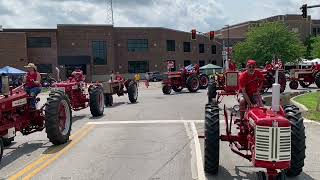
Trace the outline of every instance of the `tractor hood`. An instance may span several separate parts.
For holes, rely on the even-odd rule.
[[[290,127],[291,125],[290,123],[284,116],[269,109],[260,107],[261,108],[252,108],[247,114],[247,115],[246,119],[248,119],[251,126],[252,124],[253,128],[255,125],[261,126],[272,127]]]

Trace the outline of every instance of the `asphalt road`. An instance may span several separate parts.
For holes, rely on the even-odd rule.
[[[127,179],[150,179],[154,180],[167,179],[172,180],[213,179],[256,179],[256,169],[252,168],[250,162],[229,151],[228,143],[222,142],[220,150],[220,170],[217,176],[205,175],[202,168],[203,158],[203,139],[198,139],[196,134],[203,135],[204,106],[206,102],[206,91],[201,91],[194,93],[183,92],[178,94],[163,95],[160,89],[152,88],[140,90],[138,103],[130,104],[127,96],[121,97],[114,96],[114,106],[106,109],[103,117],[97,118],[92,118],[88,109],[73,113],[73,120],[72,139],[68,144],[61,146],[52,146],[46,137],[45,132],[38,132],[24,137],[18,134],[14,143],[5,150],[3,159],[0,168],[0,179],[14,178],[51,179],[113,179],[118,180]],[[295,179],[320,179],[319,161],[320,157],[320,124],[309,122],[305,122],[307,138],[307,155],[303,174]],[[225,98],[223,102],[230,106],[234,103],[233,97]],[[222,133],[224,126],[221,118]],[[46,98],[41,96],[43,100]]]

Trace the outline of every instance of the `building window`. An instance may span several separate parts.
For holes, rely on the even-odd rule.
[[[144,73],[149,71],[149,65],[148,61],[129,61],[128,64],[128,72],[131,73]]]
[[[28,37],[27,40],[27,48],[50,48],[51,46],[51,38],[49,37]]]
[[[317,34],[320,34],[320,28],[317,28]]]
[[[167,51],[175,51],[175,40],[167,40]]]
[[[317,28],[313,28],[313,35],[316,36],[317,34]]]
[[[204,53],[205,51],[204,44],[199,44],[199,53]]]
[[[106,43],[105,41],[92,41],[92,49],[93,63],[96,65],[102,65],[107,64]]]
[[[148,51],[148,39],[128,39],[128,51],[131,52],[144,52]]]
[[[52,73],[52,64],[36,64],[38,72],[43,73]]]
[[[205,60],[199,60],[199,65],[200,67],[205,66]]]
[[[191,61],[189,60],[184,60],[184,67],[185,67],[191,64]]]
[[[184,52],[191,52],[191,46],[190,42],[184,42],[183,45],[184,49]]]
[[[212,45],[211,48],[211,52],[212,54],[216,54],[216,45]]]

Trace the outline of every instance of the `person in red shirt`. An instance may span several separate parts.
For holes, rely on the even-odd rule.
[[[229,70],[232,71],[236,71],[237,67],[235,63],[231,60],[229,58]]]
[[[258,70],[256,68],[256,61],[252,60],[248,60],[246,65],[247,69],[246,71],[242,72],[239,78],[240,91],[241,91],[243,95],[243,99],[240,102],[241,116],[242,119],[244,115],[244,111],[246,107],[262,106],[262,101],[260,93],[261,89],[262,89],[264,77],[262,73]]]
[[[26,66],[25,67],[27,68],[28,72],[24,78],[24,82],[25,84],[24,86],[27,93],[32,97],[31,102],[31,106],[32,108],[36,108],[36,97],[41,91],[41,86],[40,82],[41,80],[41,76],[39,72],[37,71],[37,67],[32,63],[30,63]]]
[[[116,73],[115,80],[120,81],[124,80],[123,76],[119,74],[121,73],[117,72]]]

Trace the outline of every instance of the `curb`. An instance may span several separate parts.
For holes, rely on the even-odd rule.
[[[300,109],[301,109],[305,112],[309,111],[308,110],[308,108],[302,104],[294,100],[294,98],[304,95],[306,94],[300,94],[300,95],[292,97],[291,99],[290,97],[290,103],[294,104],[295,105]]]

